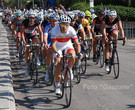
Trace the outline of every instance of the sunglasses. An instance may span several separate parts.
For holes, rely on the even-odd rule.
[[[17,18],[21,17],[22,16],[17,16]]]
[[[64,26],[68,27],[70,25],[68,24],[60,24],[61,27],[66,27]]]
[[[115,19],[117,17],[108,17],[111,19]]]
[[[104,15],[97,15],[100,17],[104,17]]]

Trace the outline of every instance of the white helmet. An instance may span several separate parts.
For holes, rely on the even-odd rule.
[[[116,10],[112,9],[111,8],[108,14],[109,17],[117,17],[117,13]]]
[[[60,23],[66,23],[70,24],[71,20],[70,17],[69,17],[66,15],[62,15],[59,20]]]
[[[36,17],[36,12],[34,10],[30,10],[28,13],[28,17],[32,17],[32,18]]]

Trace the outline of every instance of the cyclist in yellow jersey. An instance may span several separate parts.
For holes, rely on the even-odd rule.
[[[89,22],[90,26],[93,22],[93,19],[91,18],[91,14],[89,10],[86,10],[85,13],[85,17]]]
[[[91,30],[91,28],[89,24],[89,22],[86,18],[85,20],[85,13],[83,12],[79,12],[78,15],[78,19],[84,28],[84,29],[87,33],[90,39],[92,39],[90,28]]]

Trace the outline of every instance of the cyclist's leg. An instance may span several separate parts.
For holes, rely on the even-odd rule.
[[[105,51],[105,69],[108,73],[109,69],[109,42],[110,41],[106,42]],[[107,27],[106,32],[110,35],[111,35],[111,31],[112,33],[111,29],[108,29]],[[109,35],[108,38],[109,40]]]
[[[114,38],[118,39],[118,30],[114,29],[111,33],[111,34],[113,37]],[[117,46],[117,41],[116,39],[115,45]]]
[[[41,65],[39,58],[39,53],[40,47],[38,45],[36,48],[36,55],[37,65],[41,66],[39,65]],[[32,43],[35,44],[39,44],[39,40],[38,37],[34,37],[32,40]]]
[[[19,57],[19,50],[21,38],[21,33],[17,31],[17,41],[16,42],[17,54],[16,56]]]

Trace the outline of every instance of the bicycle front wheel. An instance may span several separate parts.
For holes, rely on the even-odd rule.
[[[100,67],[101,69],[104,65],[104,46],[102,44],[100,47],[100,55],[99,59],[100,63]]]
[[[71,74],[71,70],[68,66],[66,69],[65,77],[64,88],[65,94],[65,98],[67,106],[68,107],[69,107],[71,103],[72,93],[72,87]]]
[[[119,60],[118,53],[119,52],[115,51],[113,53],[113,67],[114,73],[114,77],[116,80],[119,76]]]

